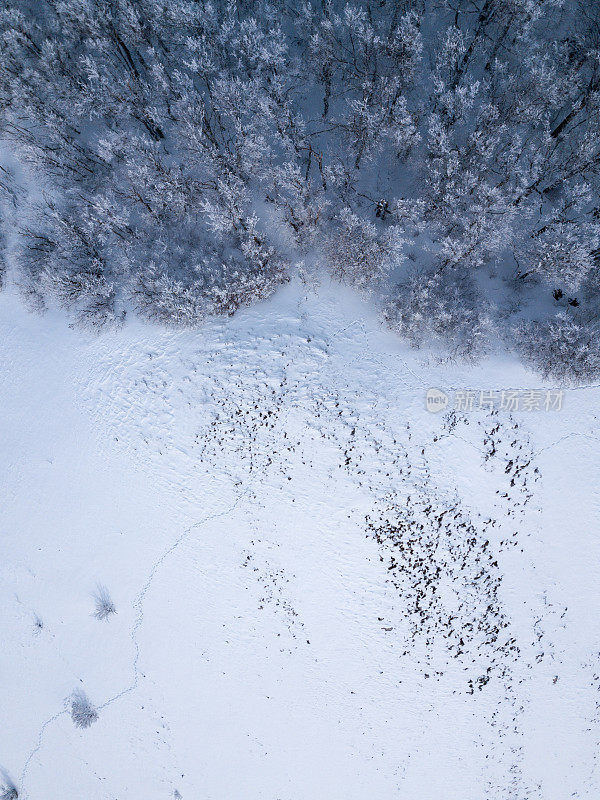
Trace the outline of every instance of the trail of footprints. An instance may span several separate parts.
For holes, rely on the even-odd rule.
[[[409,633],[407,646],[417,638],[424,640],[427,663],[439,651],[435,644],[441,644],[448,657],[461,660],[469,666],[465,681],[469,694],[484,687],[493,675],[506,676],[508,665],[518,657],[519,649],[499,599],[499,588],[502,580],[497,558],[484,531],[480,532],[458,507],[447,508],[437,505],[426,499],[409,495],[400,505],[395,499],[380,507],[379,513],[366,519],[367,532],[379,546],[381,563],[386,567],[388,581],[400,595]],[[444,673],[441,664],[438,674]]]
[[[289,637],[294,643],[301,638],[309,644],[304,632],[305,627],[286,592],[286,588],[290,581],[285,569],[281,567],[275,567],[267,560],[261,557],[255,552],[245,550],[242,566],[253,574],[260,591],[257,609],[262,610],[269,606],[279,616],[283,623]],[[280,650],[292,653],[291,647],[282,644]],[[277,633],[279,638],[282,633]],[[256,544],[252,540],[251,545]]]
[[[283,411],[297,393],[284,374],[278,386],[238,380],[234,395],[216,384],[214,394],[217,411],[205,431],[196,435],[200,459],[214,461],[227,452],[250,474],[278,474],[282,481],[289,481],[290,456],[300,453],[304,465],[312,466],[307,454],[311,443],[323,438],[339,450],[339,467],[373,496],[373,509],[365,521],[365,533],[377,544],[385,578],[401,598],[408,634],[404,652],[408,653],[416,638],[425,642],[425,658],[441,649],[452,659],[462,659],[466,666],[465,690],[470,693],[483,688],[493,676],[506,676],[520,651],[498,595],[502,579],[497,557],[503,548],[518,545],[518,529],[498,543],[497,520],[490,517],[473,521],[459,505],[437,498],[428,467],[426,451],[444,437],[475,423],[479,430],[482,463],[503,477],[506,490],[498,489],[499,503],[506,516],[521,515],[533,495],[531,488],[540,475],[531,461],[531,448],[521,439],[517,421],[500,419],[494,412],[474,423],[451,412],[447,416],[442,431],[429,442],[415,446],[409,424],[401,433],[391,430],[375,413],[368,415],[353,412],[338,394],[313,393],[304,406],[306,436],[299,438],[288,437]],[[263,582],[266,576],[271,585],[264,602],[273,603],[287,616],[296,617],[278,596],[282,574],[254,567]],[[253,557],[249,552],[246,563],[251,565]]]
[[[373,620],[386,636],[393,637],[402,654],[421,664],[425,677],[440,679],[459,664],[464,679],[453,691],[476,695],[494,681],[503,688],[505,700],[489,721],[501,737],[519,732],[518,719],[524,708],[517,702],[515,664],[525,656],[501,601],[502,572],[498,560],[504,550],[518,547],[528,505],[533,501],[535,484],[540,478],[531,447],[517,420],[492,410],[485,415],[447,413],[439,430],[429,437],[413,431],[410,424],[387,423],[377,406],[378,397],[362,397],[360,403],[339,389],[327,388],[317,374],[318,357],[305,374],[285,350],[272,354],[274,368],[233,361],[225,373],[210,377],[195,374],[186,391],[186,406],[210,408],[210,416],[198,424],[188,451],[191,461],[226,473],[242,486],[248,480],[277,481],[294,502],[293,465],[312,470],[319,442],[338,455],[336,467],[372,498],[371,509],[364,519],[364,533],[373,543],[380,561],[382,578],[397,597],[397,618]],[[430,458],[438,445],[452,435],[472,442],[475,456],[483,468],[492,472],[498,485],[494,516],[469,513],[457,497],[441,497],[431,473]],[[281,650],[303,646],[311,637],[287,593],[289,579],[283,566],[274,566],[254,539],[242,556],[241,566],[257,581],[260,608],[270,608],[281,620],[285,633]],[[532,641],[538,663],[553,651],[544,627],[546,608],[533,626]],[[508,753],[511,787],[525,798],[536,796],[535,788],[524,787],[520,777],[520,751]],[[162,397],[170,415],[177,405],[162,374],[141,384]],[[160,453],[172,443],[170,434],[163,443],[159,426],[153,426],[154,448]],[[292,412],[296,425],[288,424]]]
[[[510,654],[511,661],[518,649],[506,632],[508,624],[501,611],[498,595],[501,576],[493,543],[498,537],[485,532],[497,524],[491,517],[475,524],[458,506],[451,507],[437,499],[430,478],[425,449],[460,426],[472,424],[449,414],[442,433],[420,450],[412,446],[412,453],[383,422],[351,412],[338,396],[313,396],[304,409],[308,442],[288,436],[282,412],[295,394],[284,375],[277,387],[238,381],[235,395],[216,385],[214,395],[217,411],[205,430],[196,434],[199,459],[220,462],[225,451],[248,475],[278,473],[283,481],[292,479],[288,472],[292,455],[300,453],[304,465],[311,466],[307,444],[325,438],[339,449],[339,467],[373,495],[373,513],[366,519],[366,532],[379,544],[382,561],[387,561],[387,578],[404,598],[411,618],[411,637],[442,635],[453,658],[466,653],[478,636],[482,641],[478,646],[497,650],[492,669],[501,669],[499,662]],[[518,438],[516,422],[501,423],[492,413],[489,420],[476,422],[482,429],[482,463],[503,460],[506,491],[497,491],[508,506],[507,516],[521,512],[533,495],[529,487],[540,475]],[[451,584],[451,594],[457,599],[456,614],[446,613],[439,589],[441,581]],[[498,548],[519,543],[517,530],[510,540],[501,540]],[[488,681],[487,671],[472,681],[479,688]],[[403,435],[408,443],[413,436],[408,425]],[[407,497],[403,488],[412,487],[413,495]]]
[[[483,418],[447,414],[441,430],[426,441],[406,423],[400,430],[388,426],[372,402],[358,412],[339,392],[316,389],[302,399],[284,373],[278,385],[238,379],[234,396],[215,385],[215,402],[218,409],[207,429],[196,436],[201,459],[220,461],[224,452],[231,453],[249,476],[258,472],[263,480],[276,475],[292,494],[290,468],[294,455],[310,470],[316,442],[324,442],[338,452],[338,467],[372,497],[372,509],[365,519],[365,533],[377,546],[383,579],[397,594],[401,620],[377,619],[380,628],[402,645],[402,654],[421,663],[425,677],[440,679],[453,662],[460,665],[464,681],[452,690],[474,695],[496,680],[505,699],[488,721],[500,738],[520,736],[519,718],[524,709],[517,699],[515,665],[523,654],[501,600],[502,573],[497,559],[504,549],[517,547],[526,508],[534,496],[533,488],[540,475],[532,457],[532,450],[517,421],[491,412]],[[438,496],[427,459],[439,441],[456,434],[469,435],[478,449],[473,456],[503,484],[497,491],[496,516],[471,518],[458,499]],[[245,566],[253,570],[261,589],[261,601],[280,613],[290,636],[297,644],[309,634],[282,590],[287,581],[284,570],[260,562],[250,549],[245,555]],[[507,745],[503,754],[511,790],[526,798],[539,796],[536,787],[525,787],[521,774],[521,748]],[[303,420],[301,435],[289,434],[285,412],[292,404]],[[540,626],[534,633],[539,651],[544,635]],[[490,787],[490,793],[507,791],[507,783]],[[513,520],[513,531],[506,533],[506,521]]]

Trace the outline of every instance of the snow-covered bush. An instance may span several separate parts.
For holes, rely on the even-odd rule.
[[[5,771],[2,770],[0,778],[0,800],[17,800],[19,793],[17,787]]]
[[[83,690],[77,690],[73,692],[71,700],[71,716],[75,725],[80,728],[89,728],[98,718],[98,712],[89,699]]]
[[[583,382],[597,379],[600,375],[600,323],[585,324],[574,319],[565,312],[560,312],[554,317],[546,320],[523,322],[514,329],[514,339],[516,348],[526,363],[544,376],[567,382]]]
[[[345,283],[362,288],[369,287],[386,276],[391,268],[402,261],[401,241],[395,228],[386,228],[382,234],[373,224],[362,219],[346,208],[339,216],[338,224],[326,247],[329,268],[334,276]]]
[[[215,244],[206,246],[203,254],[191,249],[182,249],[178,244],[167,248],[164,243],[154,242],[151,254],[154,258],[137,272],[131,290],[132,299],[140,314],[164,324],[179,326],[197,325],[211,315],[232,315],[240,308],[267,298],[289,277],[285,264],[272,249],[265,247],[258,236],[252,243],[239,242],[239,250]],[[195,263],[190,263],[195,255],[197,259]]]
[[[116,608],[106,587],[99,584],[96,589],[93,595],[95,605],[95,609],[92,615],[99,620],[104,620],[116,613]]]
[[[384,316],[388,325],[413,345],[419,347],[427,343],[435,342],[449,348],[454,355],[471,358],[483,353],[487,347],[490,330],[490,319],[484,300],[467,278],[458,279],[456,275],[447,276],[440,271],[432,274],[413,273],[402,283],[395,287],[393,298],[384,309]]]

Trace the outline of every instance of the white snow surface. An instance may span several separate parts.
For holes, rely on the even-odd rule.
[[[70,327],[62,314],[30,315],[9,290],[0,295],[1,447],[0,591],[2,652],[0,658],[0,764],[25,800],[326,800],[511,800],[599,798],[600,668],[598,480],[600,455],[597,416],[600,387],[567,389],[562,411],[427,413],[424,394],[428,388],[541,388],[543,382],[505,355],[472,366],[449,363],[410,349],[383,328],[366,300],[325,280],[316,290],[294,280],[269,302],[193,331],[168,330],[131,320],[122,329],[98,335]],[[99,717],[86,730],[74,726],[69,707],[74,690],[86,692]],[[96,619],[94,594],[99,584],[107,588],[117,613]]]

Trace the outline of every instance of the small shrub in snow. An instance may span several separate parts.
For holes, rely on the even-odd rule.
[[[89,728],[98,718],[98,712],[88,698],[83,690],[77,690],[72,694],[71,707],[71,713],[72,719],[75,725],[80,728]]]
[[[104,620],[116,613],[116,609],[108,591],[105,586],[99,585],[98,586],[94,594],[95,606],[95,610],[93,614],[98,620]]]
[[[14,783],[7,774],[3,772],[1,777],[0,790],[0,800],[17,800],[19,793]]]

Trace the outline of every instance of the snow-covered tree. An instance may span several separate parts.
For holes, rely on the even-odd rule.
[[[491,327],[491,319],[482,297],[468,275],[455,274],[450,278],[439,271],[433,273],[413,272],[401,283],[396,286],[384,312],[388,325],[415,346],[420,347],[426,344],[434,344],[439,347],[448,348],[453,356],[465,358],[474,358],[487,350]]]
[[[515,328],[514,333],[516,347],[526,363],[545,377],[550,377],[560,381],[584,382],[593,379],[600,372],[600,325],[597,320],[588,324],[562,310],[553,317],[539,321],[523,322]]]
[[[166,324],[193,325],[214,314],[228,314],[273,292],[290,274],[290,265],[314,251],[338,279],[380,291],[392,325],[415,341],[443,331],[454,352],[464,351],[469,325],[478,348],[489,325],[503,333],[516,306],[522,319],[552,320],[554,291],[582,303],[582,331],[596,319],[600,203],[600,7],[584,0],[351,0],[305,0],[300,6],[277,0],[214,0],[210,3],[183,3],[178,0],[47,0],[5,0],[0,9],[0,127],[11,159],[33,177],[34,190],[3,179],[8,165],[0,164],[0,190],[20,228],[6,237],[9,267],[29,302],[39,308],[53,301],[70,308],[80,322],[96,326],[119,323],[129,309]],[[410,277],[403,272],[400,242],[422,236]],[[385,276],[404,277],[398,290]]]

